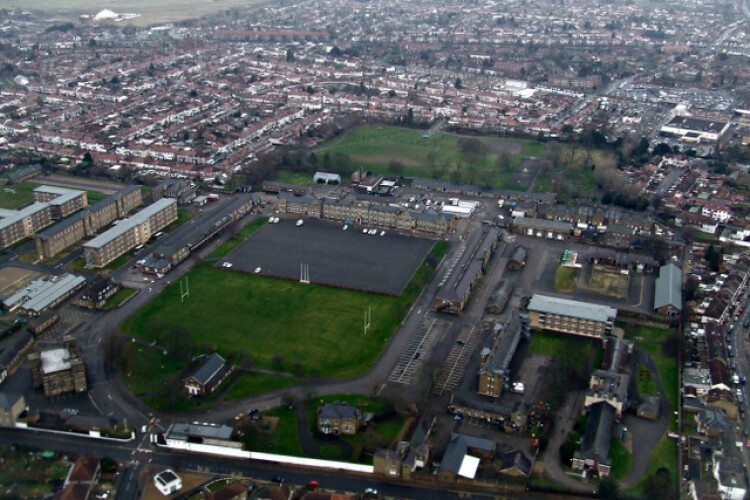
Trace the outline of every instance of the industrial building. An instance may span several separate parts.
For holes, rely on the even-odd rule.
[[[682,311],[682,270],[672,262],[660,268],[658,277],[655,281],[654,310],[659,314],[670,318],[674,318]]]
[[[534,294],[528,305],[530,324],[532,328],[543,329],[568,334],[600,339],[611,333],[617,313],[616,309],[606,306],[549,296]]]
[[[139,245],[143,245],[156,233],[177,219],[177,200],[169,198],[162,198],[147,207],[128,219],[123,220],[117,225],[87,242],[83,246],[86,265],[90,267],[102,267],[128,251]]]
[[[35,280],[3,300],[3,305],[10,311],[17,310],[26,315],[36,317],[54,307],[83,287],[86,281],[83,277],[70,274],[59,276],[54,276],[48,279]]]

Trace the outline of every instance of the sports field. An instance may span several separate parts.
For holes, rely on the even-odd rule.
[[[296,226],[295,219],[284,218],[277,224],[265,224],[221,261],[219,267],[227,270],[258,274],[294,280],[300,280],[301,264],[307,265],[308,281],[314,283],[399,296],[407,283],[434,243],[432,240],[404,235],[388,231],[382,236],[379,230],[376,235],[364,234],[360,228],[355,226],[343,231],[341,224],[308,219],[302,226]],[[226,262],[232,263],[232,268],[221,266]]]
[[[347,155],[355,167],[362,166],[375,173],[386,175],[394,174],[393,161],[403,165],[403,175],[407,177],[426,177],[510,189],[527,188],[532,178],[519,168],[524,157],[541,157],[545,150],[545,145],[534,141],[488,137],[472,137],[440,132],[432,132],[385,126],[364,126],[353,129],[343,138],[339,137],[325,143],[316,151],[319,164],[324,170],[328,164],[336,161],[336,154]],[[460,142],[474,139],[482,144],[481,148],[462,148]]]
[[[251,274],[229,272],[224,268],[213,268],[209,262],[199,264],[189,272],[190,297],[181,303],[179,282],[172,283],[157,297],[138,311],[123,324],[123,332],[152,342],[160,333],[153,325],[176,325],[187,329],[193,342],[193,353],[207,352],[213,349],[226,356],[230,351],[241,352],[254,358],[259,368],[271,368],[283,371],[296,371],[302,374],[333,377],[353,377],[368,370],[434,271],[436,264],[448,248],[446,242],[438,242],[402,294],[395,297],[277,279]],[[365,335],[363,330],[364,314],[368,308],[371,312],[371,326]]]

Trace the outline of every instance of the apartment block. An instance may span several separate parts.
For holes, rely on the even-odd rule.
[[[611,332],[618,311],[610,307],[544,295],[534,294],[531,299],[528,306],[530,325],[533,328],[543,329],[568,334],[600,339]]]

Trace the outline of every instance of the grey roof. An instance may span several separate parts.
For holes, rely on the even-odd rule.
[[[170,198],[162,198],[137,213],[131,217],[122,221],[117,225],[100,234],[83,245],[85,248],[101,248],[116,238],[125,233],[144,223],[154,215],[169,206],[178,202],[174,199]]]
[[[9,393],[4,392],[0,392],[0,408],[11,408],[17,401],[23,397],[21,394]]]
[[[91,212],[96,212],[106,207],[107,207],[122,196],[131,192],[135,190],[140,190],[142,186],[138,185],[129,185],[117,192],[110,195],[94,204],[87,207],[87,210]]]
[[[310,193],[306,193],[302,195],[298,195],[293,193],[285,192],[279,192],[278,197],[290,202],[305,204],[315,203],[319,204],[323,202],[317,198]]]
[[[667,127],[671,127],[685,129],[693,131],[716,133],[720,133],[723,128],[727,123],[726,121],[714,121],[700,118],[680,116],[676,116],[665,125]]]
[[[35,313],[39,313],[46,309],[65,296],[83,285],[87,281],[83,277],[70,274],[65,274],[55,280],[36,280],[31,282],[28,286],[5,300],[6,305],[12,306],[19,303],[22,309]]]
[[[38,212],[45,210],[50,206],[50,202],[41,202],[39,203],[35,203],[16,211],[3,211],[1,215],[3,217],[0,221],[0,229],[4,229],[13,225],[23,220],[24,219],[32,216]]]
[[[500,331],[492,345],[490,353],[485,362],[480,368],[480,372],[492,372],[501,374],[507,370],[514,355],[523,333],[524,327],[526,322],[524,317],[515,310],[510,319],[503,325],[501,325]]]
[[[215,377],[223,368],[226,362],[218,353],[214,353],[203,361],[199,367],[191,376],[197,382],[202,385],[208,385],[213,377]]]
[[[516,227],[529,229],[535,229],[547,231],[568,232],[573,228],[570,222],[524,217],[518,217],[513,220],[513,223]]]
[[[85,194],[85,191],[76,190],[54,186],[43,185],[32,190],[35,192],[49,193],[57,195],[57,197],[48,201],[49,205],[61,205],[68,202],[73,199]]]
[[[188,423],[175,423],[170,426],[165,435],[166,439],[186,440],[190,438],[219,439],[227,440],[231,439],[233,431],[232,427],[224,425],[212,424]]]
[[[230,214],[244,204],[256,198],[251,194],[236,194],[231,196],[231,200],[219,209],[208,212],[200,217],[194,217],[171,233],[169,238],[162,238],[153,248],[154,254],[170,255],[188,246],[191,250],[198,246],[211,236],[234,220]]]
[[[336,419],[341,418],[357,418],[357,412],[358,408],[354,405],[338,402],[323,404],[318,410],[319,416],[323,418],[332,418]]]
[[[504,454],[502,458],[500,470],[503,471],[509,470],[515,468],[527,477],[530,474],[533,463],[533,458],[521,450],[515,450]]]
[[[555,314],[573,317],[606,323],[612,321],[616,316],[617,310],[611,307],[555,297],[536,294],[533,294],[527,309],[544,313]]]
[[[319,171],[314,174],[314,179],[316,183],[319,180],[333,181],[337,182],[341,182],[341,176],[335,173],[321,172]]]
[[[35,175],[43,170],[41,164],[34,164],[20,168],[15,172],[9,175],[8,178],[12,181],[23,178],[29,176]]]
[[[682,310],[682,301],[681,286],[682,280],[681,273],[681,269],[672,262],[660,268],[659,276],[655,282],[654,309],[658,309],[662,307],[670,305],[678,310]]]
[[[614,372],[619,372],[623,370],[629,353],[632,348],[633,344],[632,340],[623,339],[613,336],[607,336],[604,341],[604,351],[602,361],[602,369]]]
[[[581,444],[581,450],[574,453],[575,458],[585,460],[595,460],[599,463],[605,465],[611,465],[612,462],[609,456],[610,443],[613,436],[614,423],[615,419],[615,409],[607,403],[602,402],[589,406],[589,413],[586,427]]]
[[[36,238],[43,240],[47,239],[54,236],[68,227],[83,220],[85,217],[85,212],[79,212],[71,216],[63,219],[63,220],[52,226],[41,231],[36,234]]]
[[[527,251],[525,247],[519,244],[514,250],[509,260],[509,261],[513,261],[518,262],[525,265],[526,255],[527,257]]]
[[[465,455],[467,455],[469,448],[477,449],[488,452],[493,452],[495,448],[495,444],[493,440],[475,437],[463,434],[453,433],[450,441],[444,453],[443,458],[440,464],[440,471],[449,470],[458,474]]]
[[[705,426],[710,429],[721,431],[730,431],[733,427],[732,425],[728,420],[727,416],[724,410],[710,407],[703,407],[698,414],[699,421]]]
[[[470,235],[466,245],[466,251],[461,256],[460,261],[456,264],[448,277],[447,282],[439,289],[438,298],[451,301],[459,301],[465,298],[474,282],[476,275],[480,272],[484,262],[484,253],[490,249],[497,241],[499,236],[499,231],[495,228],[485,228],[481,233],[475,232]]]
[[[412,186],[430,190],[460,192],[496,198],[511,199],[534,200],[545,203],[554,202],[557,196],[553,193],[531,193],[524,191],[508,190],[504,189],[486,188],[475,185],[465,184],[458,184],[446,181],[424,178],[414,178],[412,182]]]

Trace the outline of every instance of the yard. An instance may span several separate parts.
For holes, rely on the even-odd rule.
[[[647,483],[655,480],[653,479],[661,470],[661,477],[668,481],[668,486],[672,491],[676,491],[678,478],[677,463],[677,459],[678,449],[676,441],[670,438],[665,435],[652,451],[650,459],[648,472],[645,478],[634,487],[624,493],[629,496],[631,495],[642,499],[647,493]]]
[[[332,395],[318,398],[313,398],[305,402],[308,408],[307,415],[308,427],[312,433],[316,433],[317,409],[323,403],[346,402],[352,405],[359,405],[363,413],[369,412],[374,414],[373,420],[366,429],[362,429],[355,435],[340,436],[354,447],[353,457],[337,457],[343,460],[364,461],[370,461],[369,455],[378,447],[388,447],[396,438],[404,426],[407,417],[394,411],[393,405],[385,399],[360,395]]]
[[[409,177],[429,177],[460,182],[510,189],[527,188],[532,175],[516,175],[524,157],[541,157],[545,150],[545,144],[527,140],[490,137],[471,137],[439,132],[426,133],[420,130],[383,126],[363,126],[351,130],[343,139],[336,138],[322,145],[316,152],[320,167],[324,170],[331,167],[342,155],[346,155],[352,165],[361,165],[370,171],[383,175],[403,175]],[[476,148],[461,147],[461,140],[476,140]]]
[[[648,352],[654,362],[670,403],[670,414],[677,408],[678,400],[678,368],[677,363],[678,335],[675,329],[666,329],[622,323],[617,323],[618,326],[624,329],[626,338],[634,341],[636,345]],[[676,430],[676,422],[673,416],[670,420],[670,426],[671,430]]]
[[[243,440],[245,444],[245,449],[260,452],[304,457],[299,440],[296,417],[294,411],[286,407],[281,407],[262,413],[263,418],[260,423],[254,424],[250,422],[240,426],[246,432]],[[269,425],[263,424],[266,420]]]
[[[621,440],[613,437],[610,443],[610,457],[612,460],[612,466],[611,475],[612,479],[619,482],[625,479],[629,475],[632,465],[632,456]]]
[[[374,362],[391,335],[434,272],[434,268],[447,250],[447,242],[438,242],[430,253],[434,256],[423,262],[401,296],[393,297],[233,272],[212,268],[209,262],[200,263],[189,272],[190,296],[184,303],[180,300],[179,282],[172,283],[155,298],[126,320],[122,327],[127,334],[151,342],[159,335],[180,332],[181,343],[191,339],[194,354],[216,350],[227,358],[230,352],[252,357],[259,368],[330,377],[351,377],[365,372]],[[371,327],[365,335],[362,331],[363,313],[371,309]]]
[[[603,295],[611,296],[617,298],[624,298],[628,297],[629,281],[629,274],[623,274],[619,269],[615,269],[603,266],[593,266],[589,281],[586,287],[587,291]]]
[[[592,344],[591,340],[586,338],[541,330],[535,330],[532,335],[528,350],[533,353],[553,357],[560,357],[568,359],[574,364],[584,364],[589,354],[589,350]]]
[[[555,274],[554,283],[554,288],[559,291],[564,292],[571,292],[575,290],[576,286],[576,282],[580,272],[578,268],[562,266],[559,266]]]
[[[53,458],[43,458],[41,453],[29,450],[24,447],[5,445],[0,452],[0,458],[2,462],[0,469],[0,484],[2,488],[2,497],[7,498],[43,498],[53,493],[53,484],[63,482],[71,465],[71,463]]]
[[[301,185],[305,185],[312,184],[313,180],[312,176],[308,173],[301,173],[295,172],[288,170],[280,170],[276,172],[276,175],[273,181],[283,183]]]

